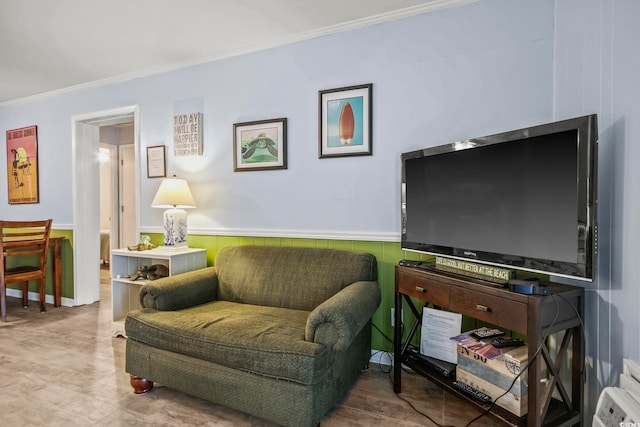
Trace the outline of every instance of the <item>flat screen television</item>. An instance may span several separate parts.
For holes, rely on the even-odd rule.
[[[516,269],[583,280],[593,281],[597,243],[597,118],[594,114],[409,152],[402,153],[401,216],[402,249]]]

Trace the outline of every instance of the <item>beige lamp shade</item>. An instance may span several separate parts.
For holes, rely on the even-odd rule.
[[[164,237],[164,244],[166,248],[179,249],[187,247],[187,212],[183,209],[190,208],[194,208],[195,204],[194,200],[186,180],[180,179],[175,177],[162,179],[163,180],[153,200],[151,206],[155,208],[164,208],[166,209],[163,215]]]
[[[155,208],[179,208],[183,209],[196,207],[193,197],[187,182],[174,176],[171,178],[164,178],[152,202],[151,206]]]

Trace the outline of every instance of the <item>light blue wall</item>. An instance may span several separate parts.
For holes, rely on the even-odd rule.
[[[640,16],[640,3],[635,0],[556,0],[556,63],[555,70],[556,94],[554,98],[555,117],[559,119],[594,112],[599,114],[600,145],[599,150],[599,239],[598,280],[587,286],[587,314],[588,394],[593,411],[597,395],[604,386],[617,385],[623,358],[629,358],[640,364],[640,283],[638,279],[638,265],[640,258],[640,167],[640,57],[638,45],[640,41],[640,27],[637,21]]]
[[[6,206],[6,198],[0,198],[0,208],[7,217],[52,215],[55,223],[72,224],[71,157],[71,116],[135,104],[139,105],[142,177],[140,199],[141,227],[161,225],[161,210],[148,208],[160,181],[146,178],[146,146],[167,144],[168,172],[189,180],[198,208],[189,212],[189,227],[195,230],[273,230],[359,233],[399,237],[399,204],[400,152],[548,121],[552,116],[552,84],[553,10],[551,1],[515,5],[511,2],[486,0],[474,4],[302,42],[122,83],[86,90],[0,109],[0,129],[10,129],[32,124],[38,124],[42,203],[26,207]],[[330,159],[317,159],[317,98],[319,90],[373,82],[373,156]],[[288,117],[288,170],[233,173],[232,123],[279,117]],[[175,158],[172,154],[172,118],[176,113],[203,112],[204,156]],[[5,174],[0,174],[0,188],[5,188]]]
[[[464,6],[328,36],[131,81],[0,108],[0,131],[36,124],[39,132],[41,202],[37,205],[8,206],[6,197],[0,197],[0,216],[11,219],[51,216],[57,224],[72,224],[71,151],[71,116],[136,104],[140,107],[141,177],[141,227],[155,227],[161,223],[161,211],[149,207],[160,180],[146,178],[146,146],[167,144],[168,172],[188,179],[199,208],[190,211],[189,226],[202,231],[247,230],[299,233],[314,231],[399,236],[399,156],[401,152],[594,112],[599,114],[600,140],[598,281],[587,285],[587,306],[588,398],[591,412],[601,387],[616,383],[623,356],[640,362],[640,284],[636,277],[639,256],[640,195],[640,58],[638,54],[640,3],[635,0],[549,0],[533,1],[483,0]],[[317,94],[319,90],[373,82],[373,156],[331,159],[317,159]],[[288,117],[288,170],[233,173],[232,123],[279,117]],[[204,154],[200,157],[176,158],[172,156],[172,116],[184,112],[203,112]],[[6,188],[6,172],[0,172],[0,188]],[[0,150],[0,157],[6,165],[6,150]]]
[[[586,333],[588,360],[588,418],[602,386],[616,384],[623,356],[640,362],[640,285],[637,279],[640,218],[640,142],[640,58],[638,54],[640,3],[635,0],[551,0],[533,1],[483,0],[460,7],[328,36],[131,81],[0,108],[1,131],[36,124],[39,132],[41,202],[36,205],[8,206],[6,197],[0,197],[0,216],[11,219],[51,216],[57,224],[72,224],[71,141],[71,116],[135,104],[139,105],[142,179],[140,206],[142,228],[161,224],[161,211],[148,207],[160,181],[146,178],[145,146],[167,144],[168,172],[189,179],[198,207],[190,212],[190,227],[201,231],[250,230],[295,233],[314,231],[399,236],[399,153],[411,150],[593,112],[599,114],[600,140],[598,281],[587,285]],[[373,82],[373,157],[317,159],[317,90]],[[234,173],[232,163],[232,123],[279,117],[288,117],[288,170]],[[202,157],[176,158],[171,155],[173,114],[198,111],[204,114],[204,153]],[[0,188],[6,188],[6,172],[1,172]],[[0,150],[0,157],[6,165],[6,150]]]

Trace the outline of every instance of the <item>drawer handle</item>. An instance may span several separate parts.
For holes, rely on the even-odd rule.
[[[491,312],[491,308],[488,307],[483,305],[477,304],[476,305],[476,309],[480,311],[487,312]]]
[[[422,293],[426,292],[426,289],[422,287],[418,286],[415,287],[416,291],[420,292],[424,292]]]

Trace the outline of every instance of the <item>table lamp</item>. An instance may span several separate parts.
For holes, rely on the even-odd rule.
[[[194,200],[186,180],[180,179],[174,175],[172,178],[164,178],[152,202],[151,206],[155,208],[163,208],[167,209],[164,213],[164,246],[168,248],[187,248],[187,212],[183,209],[195,207]]]

